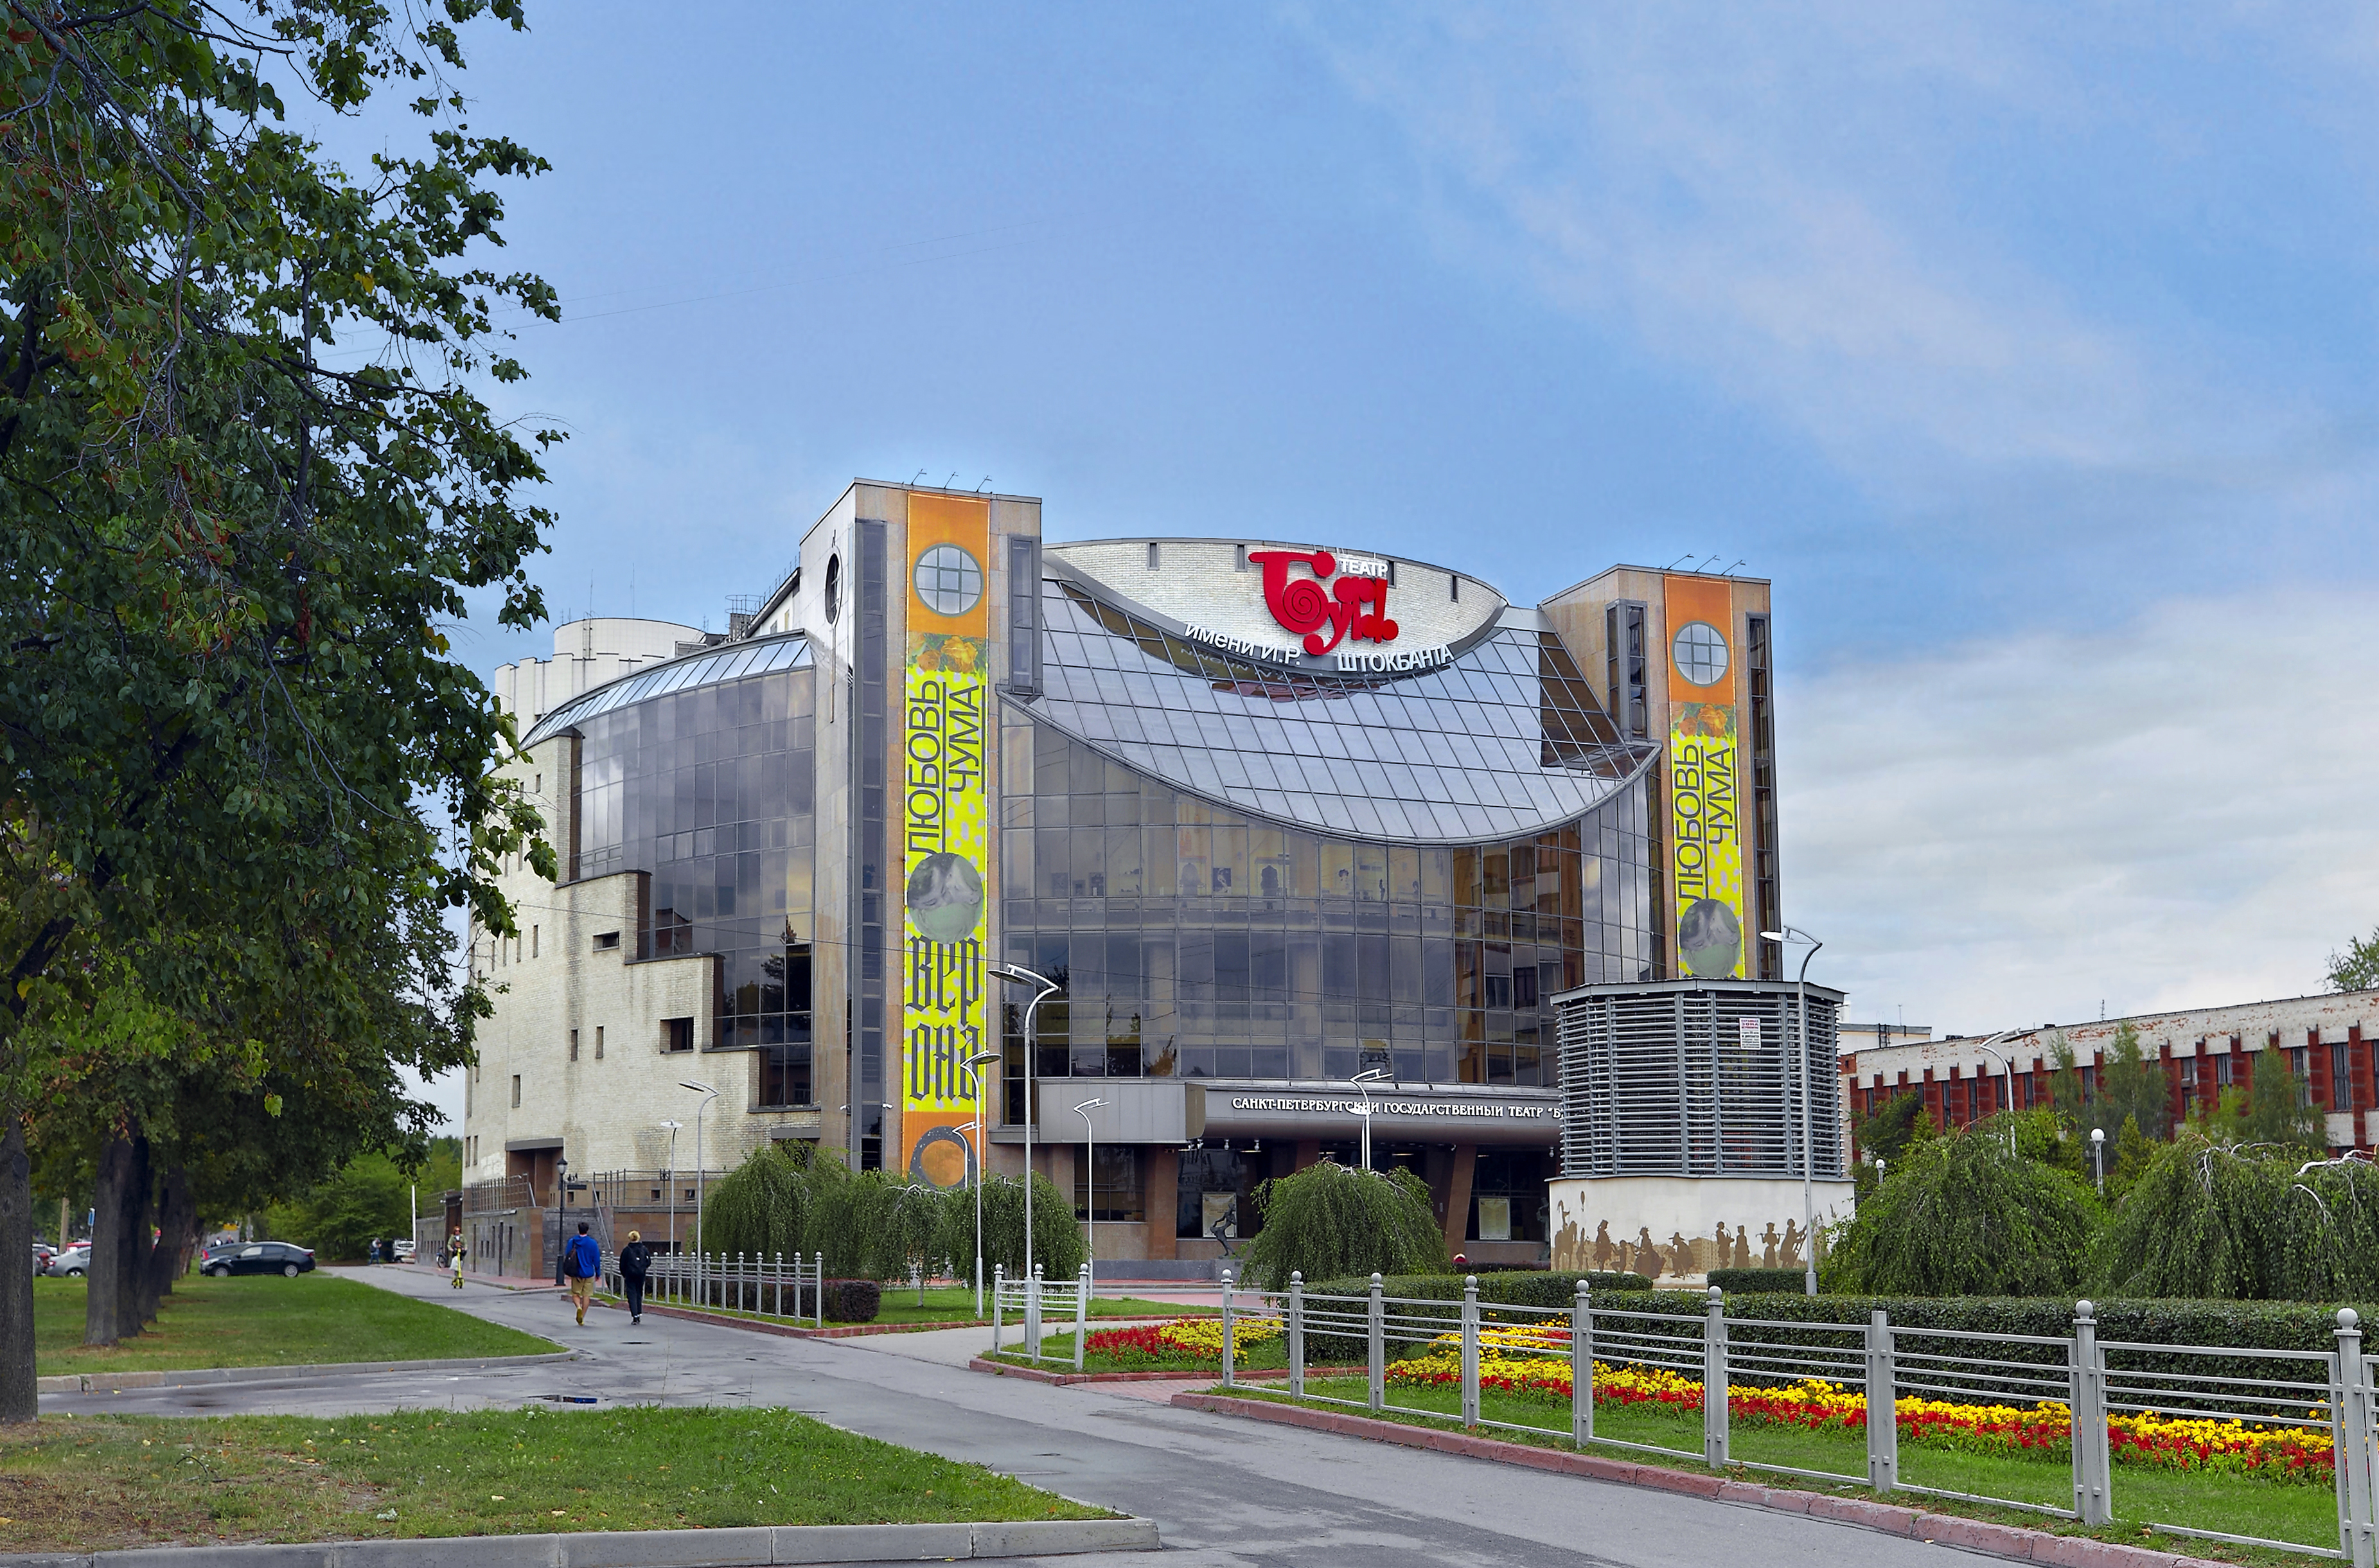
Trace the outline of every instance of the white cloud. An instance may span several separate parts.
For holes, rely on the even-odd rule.
[[[1954,1032],[2095,1017],[2102,998],[2110,1015],[2317,992],[2327,954],[2379,921],[2379,644],[2350,630],[2379,621],[2379,590],[2167,601],[2124,625],[1982,638],[1895,661],[1849,664],[1785,684],[1779,696],[1780,805],[1787,912],[1830,943],[1811,976],[1848,989],[1854,1021],[1905,1017]]]
[[[2108,285],[2104,235],[2067,235],[2029,199],[2073,172],[2119,186],[2135,141],[2199,137],[2192,103],[2140,106],[2095,37],[2073,37],[2053,11],[1999,14],[1914,3],[1896,6],[1477,9],[1401,22],[1367,11],[1306,24],[1346,87],[1397,124],[1418,156],[1435,233],[1471,261],[1515,270],[1558,303],[1800,430],[1854,480],[1896,500],[1930,499],[1944,469],[2218,471],[2303,429],[2316,417],[2286,376],[2147,281]]]

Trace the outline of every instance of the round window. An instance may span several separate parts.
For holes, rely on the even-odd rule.
[[[956,544],[943,543],[931,546],[919,556],[914,572],[914,585],[919,598],[929,609],[945,616],[958,616],[972,609],[983,597],[984,581],[981,566],[972,555]]]
[[[1680,630],[1673,641],[1673,654],[1676,669],[1686,681],[1698,686],[1713,685],[1728,671],[1729,653],[1723,634],[1705,621],[1691,621]]]
[[[835,622],[839,617],[841,571],[839,555],[830,557],[827,566],[823,590],[825,617],[829,623]]]

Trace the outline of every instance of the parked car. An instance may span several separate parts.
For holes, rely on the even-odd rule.
[[[90,1268],[91,1246],[87,1241],[54,1254],[42,1272],[47,1277],[78,1278],[86,1276]]]
[[[417,1243],[410,1239],[400,1238],[392,1241],[393,1258],[400,1262],[413,1262],[417,1253]]]
[[[47,1266],[55,1254],[56,1249],[45,1242],[35,1241],[32,1245],[33,1266],[36,1274],[40,1274]]]
[[[202,1260],[201,1272],[217,1278],[238,1274],[278,1272],[290,1278],[317,1268],[312,1249],[284,1242],[267,1241],[230,1245],[212,1250]]]

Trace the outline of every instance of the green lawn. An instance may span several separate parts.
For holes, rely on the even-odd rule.
[[[325,1272],[287,1278],[275,1275],[179,1279],[150,1330],[112,1348],[87,1348],[81,1344],[87,1295],[84,1280],[34,1280],[38,1374],[476,1357],[548,1353],[560,1347],[543,1339]]]
[[[2288,1483],[2117,1464],[2111,1480],[2118,1524],[2086,1533],[2109,1540],[2140,1541],[2151,1521],[2337,1549],[2338,1538],[2334,1489],[2328,1484]],[[1902,1444],[1901,1479],[1913,1485],[2070,1508],[2071,1470],[2066,1461],[1961,1453]],[[1739,1464],[1778,1465],[1856,1478],[1866,1472],[1864,1437],[1738,1422],[1730,1431],[1729,1456]],[[1595,1412],[1595,1437],[1700,1453],[1700,1415],[1656,1405],[1603,1406]],[[1540,1429],[1528,1434],[1489,1428],[1487,1435],[1567,1447],[1568,1403],[1481,1390],[1480,1417]],[[1893,1499],[1938,1512],[1958,1513],[2076,1533],[2080,1527],[2012,1509],[1991,1509],[1902,1492]],[[2303,1562],[2276,1553],[2157,1534],[2157,1548],[2232,1561]],[[1459,1389],[1443,1386],[1400,1389],[1389,1386],[1390,1403],[1458,1418]],[[1310,1380],[1309,1393],[1364,1403],[1367,1384],[1359,1379]],[[1697,1459],[1652,1456],[1599,1442],[1591,1452],[1698,1471]],[[1762,1475],[1771,1484],[1812,1486],[1866,1494],[1865,1488]],[[1454,1427],[1458,1423],[1385,1412],[1385,1418]],[[1250,1388],[1255,1397],[1286,1397]]]
[[[839,1430],[788,1410],[637,1407],[607,1410],[405,1414],[370,1417],[44,1417],[30,1429],[0,1427],[0,1551],[90,1551],[149,1544],[306,1540],[708,1526],[1108,1517],[981,1466],[956,1463]]]

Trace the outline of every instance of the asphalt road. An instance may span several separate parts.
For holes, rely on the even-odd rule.
[[[1695,1568],[1752,1561],[1766,1568],[1947,1568],[1967,1553],[1815,1519],[1174,1408],[1149,1399],[1145,1385],[1054,1387],[965,1371],[973,1330],[827,1341],[792,1340],[654,1316],[631,1328],[623,1312],[599,1309],[577,1328],[564,1297],[471,1286],[457,1294],[425,1269],[385,1267],[357,1273],[371,1283],[548,1336],[588,1355],[583,1361],[464,1372],[395,1373],[42,1397],[43,1412],[355,1414],[428,1406],[508,1407],[561,1395],[615,1402],[788,1405],[849,1429],[1004,1471],[1068,1496],[1156,1519],[1177,1568],[1275,1563],[1305,1568],[1504,1568],[1508,1565],[1603,1564],[1623,1568]],[[1146,1555],[1118,1555],[1112,1562],[1146,1568]],[[1109,1559],[1049,1559],[1077,1568]]]

